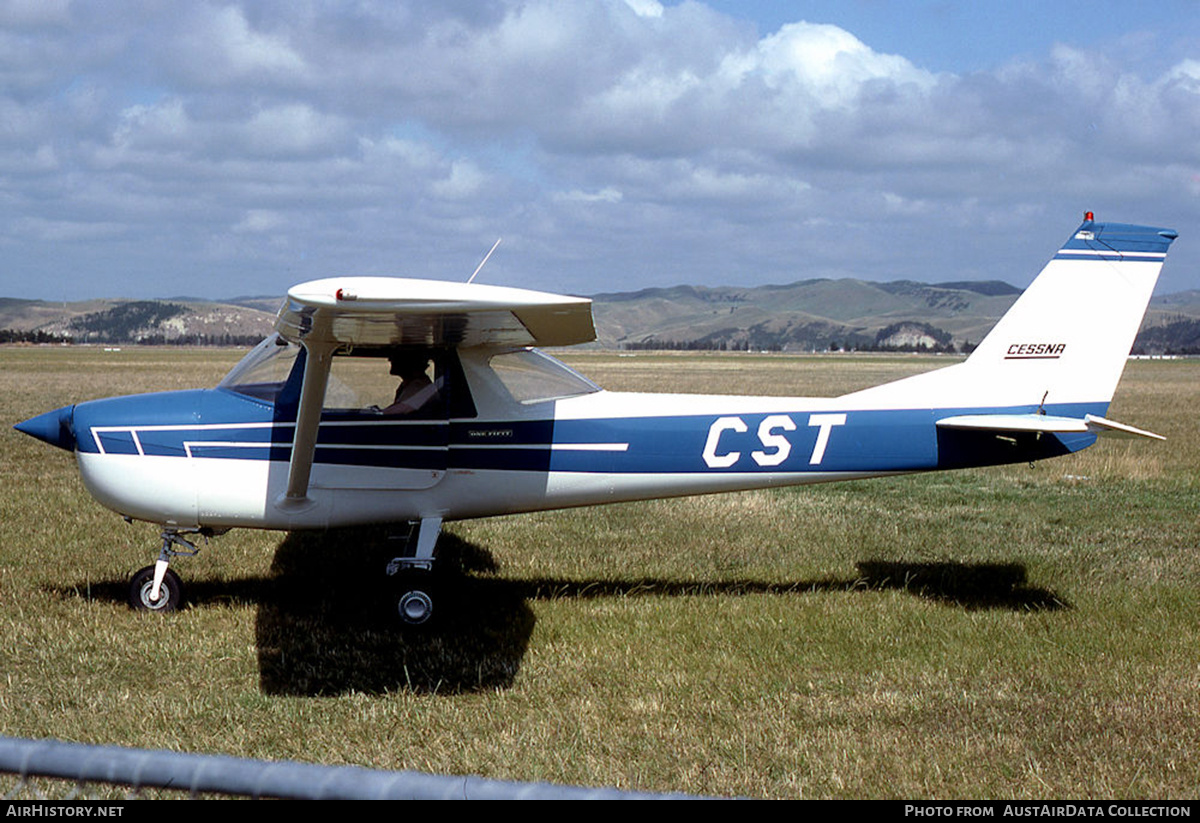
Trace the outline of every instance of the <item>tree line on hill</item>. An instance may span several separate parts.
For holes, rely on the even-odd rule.
[[[43,344],[64,344],[72,342],[69,338],[56,334],[39,330],[18,330],[5,328],[0,330],[0,344],[22,343]]]
[[[258,344],[262,339],[262,335],[233,334],[229,333],[215,334],[181,334],[168,337],[161,333],[141,336],[134,338],[125,338],[113,335],[93,335],[77,338],[69,333],[61,334],[39,330],[6,329],[0,329],[0,344],[53,344],[64,345],[98,343],[108,345],[171,346],[210,346],[246,348]]]
[[[955,343],[949,333],[928,324],[906,321],[883,328],[873,337],[851,332],[835,333],[827,327],[816,333],[811,329],[799,334],[792,330],[770,332],[757,326],[747,330],[727,329],[696,339],[662,339],[652,336],[636,341],[623,342],[622,348],[628,350],[724,351],[815,351],[896,352],[970,354],[978,344],[967,341]],[[1141,329],[1130,352],[1135,355],[1172,355],[1191,356],[1200,355],[1200,320],[1178,316],[1165,323]]]
[[[926,323],[905,321],[884,327],[872,337],[846,330],[835,330],[827,324],[814,324],[771,331],[763,323],[746,330],[728,329],[691,340],[663,340],[653,336],[641,340],[623,343],[623,348],[629,350],[725,351],[777,351],[790,350],[875,352],[970,353],[976,346],[969,341],[955,344],[950,333]]]
[[[1200,355],[1200,320],[1191,319],[1184,317],[1178,317],[1164,324],[1141,330],[1135,342],[1132,353],[1136,355],[1158,354],[1177,355]]]
[[[622,343],[622,349],[633,351],[762,351],[777,352],[785,350],[785,345],[778,342],[764,342],[759,344],[752,340],[692,340],[678,341],[649,338],[641,341],[630,341]],[[968,341],[958,346],[952,343],[931,345],[923,344],[884,345],[859,341],[849,338],[845,340],[832,339],[825,345],[811,345],[800,349],[811,351],[893,352],[902,353],[960,353],[969,354],[976,346]],[[797,350],[794,346],[789,350]]]

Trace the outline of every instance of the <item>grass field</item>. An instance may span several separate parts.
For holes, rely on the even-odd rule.
[[[68,403],[112,394],[212,385],[240,354],[232,351],[0,348],[0,676],[0,733],[253,757],[715,795],[792,798],[1193,798],[1200,794],[1200,361],[1131,362],[1109,416],[1168,436],[1168,443],[1108,441],[1071,458],[1003,468],[604,507],[452,524],[439,551],[462,566],[452,618],[431,633],[402,632],[378,614],[373,560],[384,539],[370,530],[311,535],[234,531],[175,566],[189,586],[192,606],[176,616],[136,615],[124,603],[127,577],[157,554],[157,528],[124,522],[89,499],[68,456],[9,429],[12,423]],[[583,353],[563,358],[610,389],[834,395],[950,361],[912,356],[692,356]]]

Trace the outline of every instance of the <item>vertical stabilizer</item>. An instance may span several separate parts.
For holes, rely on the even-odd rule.
[[[964,363],[850,395],[857,402],[919,408],[1007,407],[1079,404],[1107,406],[1114,393],[1170,245],[1178,234],[1172,230],[1143,226],[1096,222],[1090,214]]]

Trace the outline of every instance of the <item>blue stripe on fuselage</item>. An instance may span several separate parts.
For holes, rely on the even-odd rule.
[[[924,410],[862,410],[653,417],[518,421],[411,421],[341,413],[327,417],[320,430],[315,460],[319,464],[400,468],[635,473],[874,472],[909,471],[1027,461],[1075,451],[1094,442],[1094,435],[1013,434],[937,429],[936,419],[961,414],[1029,414],[1037,408],[1021,407]],[[295,422],[273,419],[271,406],[224,391],[206,391],[146,395],[78,404],[74,415],[79,451],[163,456],[288,461]],[[1075,404],[1046,407],[1049,414],[1080,418],[1086,413],[1103,415],[1108,404]]]

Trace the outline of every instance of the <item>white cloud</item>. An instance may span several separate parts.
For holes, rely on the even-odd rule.
[[[287,43],[285,38],[252,30],[240,8],[226,7],[213,11],[201,30],[206,40],[205,45],[212,49],[214,57],[224,60],[229,69],[239,74],[261,71],[274,72],[299,72],[305,69],[304,61]]]
[[[7,27],[35,27],[64,25],[70,21],[70,0],[5,0],[0,6],[0,25]]]
[[[610,271],[639,271],[639,278],[731,280],[745,270],[773,279],[833,272],[918,277],[961,256],[964,269],[984,271],[1013,252],[1013,233],[1035,234],[1085,209],[1117,211],[1122,220],[1200,221],[1200,56],[1184,56],[1151,69],[1123,61],[1115,51],[1077,42],[973,75],[932,74],[904,55],[878,52],[845,28],[797,21],[763,34],[699,4],[646,1],[348,4],[265,2],[118,7],[58,4],[50,16],[5,22],[0,15],[0,217],[13,270],[70,276],[102,270],[105,248],[129,234],[144,238],[112,252],[115,268],[150,272],[145,289],[187,290],[161,282],[165,259],[184,281],[217,258],[236,286],[241,256],[252,256],[255,275],[291,280],[338,271],[392,272],[398,259],[427,275],[460,274],[501,233],[507,249],[488,265],[494,275],[520,268],[522,284],[579,291],[621,287]],[[92,236],[94,259],[67,259],[50,240]]]
[[[626,4],[640,17],[657,18],[661,18],[665,11],[663,5],[655,0],[624,0]]]
[[[779,89],[796,86],[798,91],[824,107],[845,107],[854,103],[864,85],[873,81],[912,85],[922,90],[930,90],[936,78],[928,72],[918,69],[903,57],[874,52],[851,34],[835,26],[801,22],[787,25],[758,43],[754,58],[742,62],[747,72],[760,71],[769,87]]]
[[[326,154],[337,149],[348,133],[342,118],[315,110],[312,106],[305,104],[286,104],[263,109],[254,113],[245,124],[244,131],[247,146],[255,152],[278,157],[311,154]]]
[[[109,222],[94,220],[79,221],[67,220],[55,220],[36,217],[29,217],[18,221],[15,234],[30,237],[40,241],[58,243],[74,243],[111,238],[128,233],[128,226],[118,222]]]
[[[171,98],[154,105],[133,105],[120,112],[120,123],[114,135],[114,142],[123,145],[134,143],[156,145],[179,145],[191,136],[193,124],[185,109],[183,101],[178,98]]]
[[[438,197],[448,199],[462,199],[474,197],[484,187],[486,180],[486,176],[472,161],[456,160],[451,164],[449,176],[431,183],[431,191]]]
[[[606,187],[597,191],[588,192],[577,189],[566,192],[556,192],[552,194],[552,199],[557,202],[590,204],[591,203],[603,203],[614,204],[622,202],[623,196],[618,189],[611,187]]]
[[[279,213],[271,210],[261,209],[248,210],[242,220],[231,228],[236,233],[242,233],[259,234],[272,232],[286,225],[286,219]]]
[[[1170,83],[1181,82],[1189,91],[1200,92],[1200,59],[1185,59],[1172,67],[1164,76],[1164,82]]]
[[[60,169],[61,164],[53,147],[43,144],[30,151],[25,150],[5,151],[0,151],[0,171],[7,175],[17,176],[32,175],[43,175],[55,172]]]

